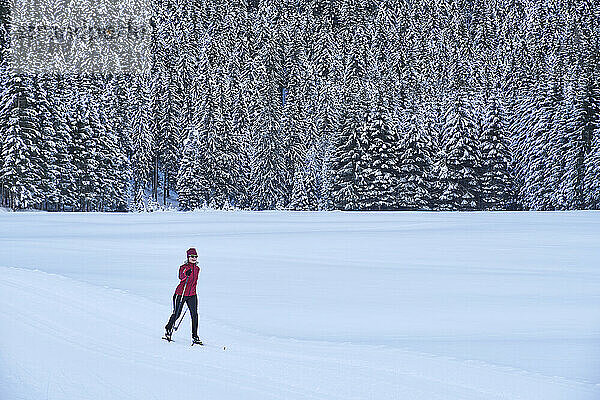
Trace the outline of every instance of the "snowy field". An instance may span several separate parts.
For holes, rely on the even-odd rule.
[[[221,212],[126,214],[32,213],[2,212],[0,218],[0,399],[258,399],[396,399],[417,400],[454,399],[599,400],[600,394],[600,212],[523,213],[349,213]],[[171,310],[171,296],[178,281],[177,270],[190,246],[198,248],[202,270],[198,285],[200,324],[199,333],[206,347],[190,347],[190,323],[188,314],[171,344],[160,339]]]

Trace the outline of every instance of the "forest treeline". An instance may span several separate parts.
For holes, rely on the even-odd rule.
[[[65,73],[23,74],[11,69],[11,11],[5,0],[0,8],[2,54],[0,113],[0,203],[9,207],[85,211],[142,210],[176,195],[181,209],[216,208],[322,210],[530,210],[597,209],[600,205],[600,8],[597,1],[529,0],[452,0],[422,1],[375,0],[176,1],[152,0],[148,18],[149,68],[144,72]]]

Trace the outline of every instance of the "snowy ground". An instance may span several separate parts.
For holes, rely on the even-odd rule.
[[[600,396],[600,212],[534,213],[282,213],[218,212],[138,214],[0,213],[0,399],[157,399],[198,397],[206,399],[457,399],[598,400]],[[177,281],[177,270],[189,246],[198,247],[202,269],[199,281],[200,335],[207,346],[191,348],[188,316],[170,344],[160,339],[171,309],[171,296]]]

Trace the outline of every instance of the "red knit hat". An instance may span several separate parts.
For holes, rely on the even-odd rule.
[[[187,250],[187,257],[189,257],[191,255],[196,255],[197,257],[197,253],[195,248],[191,248]]]

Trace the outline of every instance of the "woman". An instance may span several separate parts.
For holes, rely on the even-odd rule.
[[[181,281],[177,287],[173,296],[173,312],[165,328],[165,335],[164,339],[171,341],[171,336],[175,322],[181,314],[184,303],[187,303],[192,320],[192,336],[193,344],[203,345],[197,334],[198,324],[198,314],[197,309],[198,303],[196,291],[197,280],[201,269],[197,264],[198,256],[195,248],[191,248],[187,250],[187,262],[179,267],[179,278]]]

